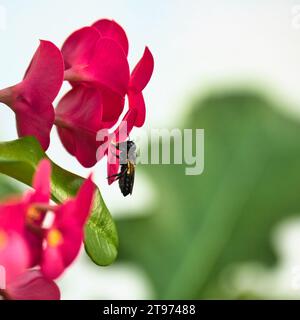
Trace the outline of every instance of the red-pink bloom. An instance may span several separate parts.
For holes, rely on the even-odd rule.
[[[50,199],[50,180],[51,168],[48,160],[42,160],[39,165],[33,180],[33,190],[27,193],[19,199],[12,200],[6,203],[0,205],[0,230],[7,232],[13,232],[14,238],[16,233],[19,235],[29,248],[27,258],[27,265],[31,267],[35,266],[40,262],[42,245],[43,239],[43,235],[41,230],[46,211],[37,209],[36,206],[48,206]]]
[[[50,162],[45,159],[39,165],[33,181],[34,190],[27,193],[21,199],[15,199],[0,205],[0,263],[7,272],[7,290],[0,293],[7,298],[25,297],[39,297],[29,291],[34,288],[37,290],[50,289],[40,297],[44,299],[58,297],[56,285],[51,280],[57,278],[73,262],[80,250],[83,240],[83,229],[91,209],[95,186],[90,177],[84,182],[76,197],[56,206],[49,206],[50,196],[50,179],[51,171]],[[44,219],[50,210],[55,215],[53,223],[48,226],[44,226]],[[41,268],[32,273],[29,269],[36,266]]]
[[[56,110],[56,124],[60,138],[67,151],[77,158],[84,167],[92,167],[96,162],[96,151],[100,144],[96,139],[97,132],[106,127],[112,127],[118,120],[124,108],[125,98],[129,83],[129,67],[127,59],[128,47],[128,41],[125,32],[117,23],[107,20],[100,20],[91,27],[85,27],[76,31],[68,37],[63,46],[62,51],[65,63],[65,79],[70,81],[74,88],[61,99]]]
[[[25,206],[23,202],[17,202],[1,205],[0,208],[0,266],[5,271],[0,273],[5,279],[0,279],[0,283],[5,281],[5,288],[0,288],[0,294],[6,299],[22,300],[33,299],[60,299],[60,294],[57,285],[52,281],[47,279],[37,270],[28,270],[32,265],[32,254],[35,254],[36,244],[32,245],[26,231],[26,227]]]
[[[96,87],[100,89],[103,96],[103,100],[106,104],[106,109],[111,109],[111,99],[118,103],[113,107],[121,109],[124,105],[124,97],[127,91],[129,80],[129,67],[126,55],[122,47],[112,38],[102,36],[98,29],[94,27],[84,27],[70,35],[62,47],[62,53],[64,58],[66,71],[65,72],[65,80],[69,80],[74,85],[82,83],[88,86]],[[108,111],[106,117],[112,117]]]
[[[60,276],[65,269],[72,263],[79,253],[83,240],[83,229],[90,212],[95,188],[90,176],[83,184],[76,198],[68,201],[60,206],[55,211],[55,219],[53,225],[45,232],[46,244],[43,253],[41,264],[41,269],[44,275],[50,279],[54,279]]]
[[[0,235],[2,235],[2,242],[4,242],[8,245],[23,247],[24,259],[20,253],[20,259],[18,262],[26,260],[26,267],[32,267],[39,263],[42,245],[42,233],[35,231],[40,229],[46,212],[39,211],[35,207],[36,204],[43,205],[48,205],[50,197],[49,187],[50,171],[50,166],[48,161],[44,160],[41,163],[36,174],[33,185],[36,189],[28,193],[23,197],[19,199],[15,199],[0,205]],[[12,269],[11,267],[7,269]]]
[[[63,81],[64,64],[61,53],[57,47],[52,42],[41,40],[38,48],[33,57],[24,77],[23,81],[16,85],[2,90],[0,90],[0,101],[6,104],[15,112],[16,116],[17,129],[19,136],[26,136],[31,135],[36,137],[41,144],[44,150],[48,148],[50,140],[49,135],[54,122],[54,110],[52,104],[60,89]]]
[[[78,82],[82,82],[110,90],[109,94],[116,94],[122,97],[126,94],[129,82],[129,67],[127,59],[127,54],[124,50],[124,42],[128,42],[124,30],[122,33],[124,40],[120,43],[117,36],[122,28],[114,22],[111,21],[110,28],[111,32],[108,31],[107,23],[102,24],[101,19],[91,27],[85,27],[76,31],[67,38],[62,48],[62,53],[64,58],[66,71],[65,72],[65,79],[70,81],[74,84]],[[127,49],[128,52],[128,44]]]
[[[91,167],[106,154],[110,160],[113,156],[108,154],[108,148],[109,144],[104,141],[96,141],[97,132],[110,129],[118,122],[124,107],[125,96],[128,95],[129,109],[121,122],[127,122],[127,137],[134,126],[139,127],[143,125],[145,120],[145,104],[142,92],[152,76],[154,62],[150,50],[146,48],[143,56],[129,77],[128,52],[128,42],[126,34],[122,27],[115,22],[107,19],[103,19],[96,22],[90,27],[85,27],[73,33],[65,42],[62,49],[66,68],[65,79],[69,81],[74,88],[62,98],[56,110],[56,124],[61,141],[69,153],[76,157],[81,164],[86,167]],[[111,165],[108,161],[108,172],[117,171],[118,164]],[[97,149],[102,156],[96,158]],[[111,136],[107,141],[113,140]],[[117,128],[115,133],[121,129]]]

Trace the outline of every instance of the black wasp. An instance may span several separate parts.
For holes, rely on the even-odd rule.
[[[136,154],[136,146],[134,142],[130,140],[118,143],[114,146],[120,151],[118,155],[116,155],[120,161],[120,172],[117,174],[111,177],[115,176],[118,181],[119,179],[119,186],[122,193],[125,197],[130,194],[131,195],[133,190],[135,174]]]

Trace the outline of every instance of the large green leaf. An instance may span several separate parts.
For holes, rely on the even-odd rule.
[[[158,298],[181,299],[231,297],[223,287],[223,280],[230,266],[247,261],[256,261],[269,265],[275,263],[276,259],[270,245],[270,233],[275,224],[292,215],[300,212],[300,127],[299,123],[283,115],[265,98],[246,91],[211,95],[196,103],[185,126],[187,128],[205,128],[205,170],[201,176],[184,176],[184,165],[148,165],[143,168],[155,186],[158,198],[152,209],[142,216],[118,221],[118,226],[120,237],[120,256],[124,259],[136,262],[146,271],[153,283]]]
[[[115,225],[98,189],[95,196],[95,203],[92,212],[85,229],[85,247],[88,254],[95,263],[101,265],[109,265],[114,261],[117,255],[118,239]],[[0,172],[16,179],[28,185],[31,185],[33,175],[40,160],[46,156],[36,139],[32,137],[26,137],[13,141],[0,143]],[[53,170],[51,180],[52,196],[53,200],[60,203],[71,197],[75,196],[84,179],[59,167],[51,161]]]

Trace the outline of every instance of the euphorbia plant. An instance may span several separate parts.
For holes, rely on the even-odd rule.
[[[4,266],[7,272],[7,289],[0,292],[3,297],[10,299],[42,299],[59,298],[59,291],[53,280],[60,276],[76,257],[84,239],[86,251],[94,262],[100,265],[107,265],[113,262],[117,253],[118,239],[115,226],[100,194],[92,182],[90,177],[85,180],[59,167],[49,160],[41,160],[47,157],[45,153],[49,146],[51,128],[56,125],[59,136],[66,150],[78,160],[84,167],[91,167],[107,154],[108,182],[112,184],[120,162],[111,148],[119,142],[126,140],[132,129],[143,125],[145,120],[145,104],[142,92],[152,76],[154,62],[150,50],[146,47],[143,56],[131,73],[127,59],[129,46],[125,31],[114,21],[103,19],[96,22],[91,26],[79,29],[69,36],[60,50],[51,42],[42,40],[31,61],[23,79],[19,84],[0,90],[0,101],[10,107],[15,113],[19,140],[0,143],[0,171],[35,188],[20,198],[4,202],[0,207],[0,265]],[[63,97],[54,109],[53,102],[60,90],[64,80],[70,82],[71,88]],[[105,130],[107,134],[105,140],[97,139],[97,133]],[[51,224],[45,225],[45,217],[53,217]],[[124,113],[126,97],[128,101],[128,108]],[[52,189],[50,194],[50,176],[52,166],[51,184]],[[59,204],[54,205],[50,202],[50,198]],[[35,171],[33,185],[31,182]]]

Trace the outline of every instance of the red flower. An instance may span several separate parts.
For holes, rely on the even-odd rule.
[[[115,38],[111,38],[107,36],[103,36],[100,32],[98,28],[92,27],[84,27],[70,35],[62,47],[62,53],[64,58],[66,71],[65,72],[65,80],[69,80],[74,85],[83,83],[100,89],[106,107],[104,117],[116,119],[110,112],[116,113],[117,108],[119,111],[118,117],[122,111],[124,104],[124,97],[127,91],[129,80],[129,67],[125,52]]]
[[[57,206],[49,206],[50,194],[50,180],[51,168],[48,160],[42,160],[38,168],[33,181],[34,190],[26,194],[23,198],[0,205],[0,265],[4,266],[7,273],[7,290],[0,293],[6,297],[13,298],[22,294],[32,296],[35,294],[29,292],[33,288],[49,288],[49,292],[41,297],[57,297],[56,285],[51,280],[57,278],[73,261],[79,252],[83,239],[83,229],[91,209],[95,187],[90,176],[84,183],[78,193],[77,197]],[[48,211],[54,212],[55,216],[53,223],[45,229],[43,224]],[[41,268],[31,274],[29,269],[37,266]]]
[[[56,125],[61,140],[67,151],[77,158],[84,167],[92,167],[96,162],[96,151],[100,144],[96,140],[96,133],[104,127],[112,127],[118,120],[124,108],[125,96],[129,83],[129,68],[126,56],[128,52],[128,42],[125,32],[117,23],[107,20],[100,20],[91,27],[85,27],[71,34],[65,42],[62,49],[66,69],[65,74],[65,79],[70,81],[74,88],[61,99],[56,110]]]
[[[55,220],[52,226],[45,232],[46,244],[43,253],[41,264],[41,269],[44,275],[50,279],[54,279],[60,276],[65,269],[72,263],[79,253],[83,240],[83,228],[90,212],[94,191],[94,185],[90,177],[85,182],[78,193],[76,198],[68,201],[60,206],[55,211]]]
[[[24,136],[31,135],[36,137],[41,144],[44,150],[48,148],[50,140],[50,132],[54,122],[54,110],[52,104],[60,89],[63,81],[63,72],[64,68],[62,56],[58,48],[50,42],[42,40],[27,70],[23,81],[12,87],[7,88],[0,91],[0,101],[6,104],[15,112],[16,116],[17,129],[19,136]]]
[[[124,30],[115,22],[107,20],[99,20],[91,27],[85,27],[76,31],[69,36],[63,45],[62,52],[64,58],[66,71],[65,72],[65,79],[74,82],[83,82],[92,84],[102,89],[103,87],[111,91],[110,94],[116,94],[122,97],[126,94],[129,81],[129,67],[127,59],[128,47],[128,41]]]
[[[127,121],[127,137],[134,126],[141,127],[145,122],[145,104],[142,92],[149,81],[153,72],[154,62],[150,50],[146,48],[143,56],[129,77],[129,68],[127,59],[128,51],[128,42],[126,34],[122,27],[113,21],[102,19],[93,24],[92,27],[85,27],[73,33],[65,42],[62,49],[66,68],[65,79],[70,81],[73,87],[61,100],[56,110],[56,123],[60,138],[67,151],[78,159],[81,164],[86,167],[91,167],[105,155],[107,155],[109,144],[102,141],[96,141],[97,131],[107,131],[117,123],[124,107],[125,96],[128,95],[129,109],[122,121],[123,123]],[[119,164],[115,163],[111,166],[109,161],[108,168],[109,173],[116,170]],[[114,134],[121,129],[117,128]],[[110,160],[113,155],[108,155]],[[105,141],[111,141],[112,137]]]
[[[26,255],[26,265],[32,267],[38,264],[40,261],[43,238],[41,230],[42,225],[46,212],[36,209],[36,205],[42,206],[43,205],[48,206],[50,199],[50,175],[51,171],[50,164],[47,160],[42,160],[35,175],[33,182],[33,186],[34,190],[27,193],[20,199],[14,200],[0,205],[0,231],[7,233],[6,237],[11,234],[13,240],[18,238],[18,244],[21,245],[20,236],[29,249]]]
[[[37,270],[28,270],[32,265],[32,254],[35,254],[36,248],[32,243],[25,232],[26,227],[24,211],[24,205],[22,202],[0,206],[0,264],[5,272],[6,288],[0,290],[0,295],[7,299],[22,300],[33,299],[60,299],[60,293],[56,284],[52,281],[47,279]]]

